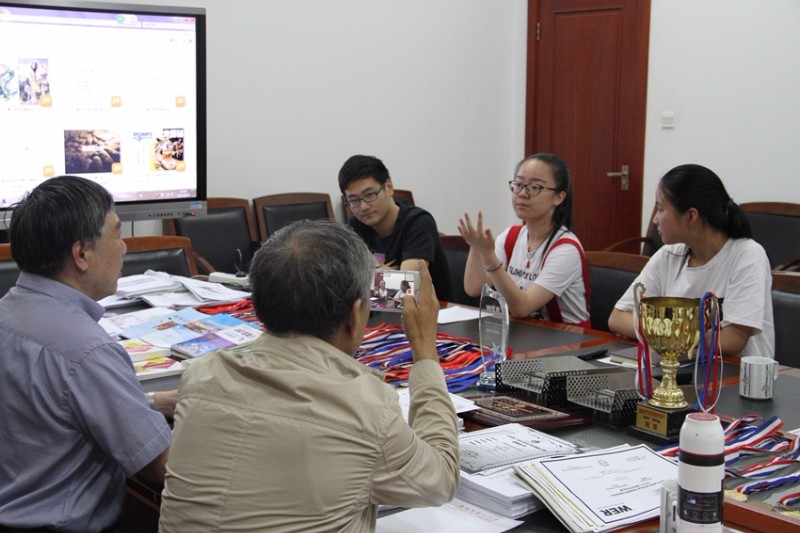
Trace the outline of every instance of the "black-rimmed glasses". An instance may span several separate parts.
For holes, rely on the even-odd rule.
[[[526,184],[522,182],[512,180],[508,182],[510,191],[515,194],[519,194],[524,190],[529,196],[534,197],[539,195],[544,190],[558,191],[561,189],[548,187],[537,184]]]
[[[381,191],[385,190],[385,184],[382,184],[378,190],[373,192],[369,192],[360,197],[356,198],[344,198],[345,203],[352,209],[358,208],[362,202],[367,203],[373,203],[377,198]]]

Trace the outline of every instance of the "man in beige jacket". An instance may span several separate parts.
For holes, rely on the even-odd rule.
[[[456,419],[435,348],[438,303],[427,267],[421,261],[421,289],[418,302],[410,295],[404,301],[403,322],[415,361],[410,375],[411,405],[408,423],[404,420],[396,393],[376,372],[353,360],[369,318],[369,295],[375,264],[364,242],[349,229],[333,221],[306,221],[293,224],[273,236],[257,253],[250,272],[255,310],[267,331],[246,355],[223,351],[192,364],[183,377],[161,511],[160,530],[165,533],[181,531],[374,531],[378,504],[416,507],[441,505],[453,497],[459,485],[459,460]]]

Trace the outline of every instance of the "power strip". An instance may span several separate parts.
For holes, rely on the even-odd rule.
[[[250,284],[249,279],[249,275],[238,276],[230,273],[216,272],[209,273],[209,282],[219,283],[223,283],[231,285],[237,285],[243,287],[249,287]]]

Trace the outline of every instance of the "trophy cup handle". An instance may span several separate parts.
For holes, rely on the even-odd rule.
[[[634,314],[638,315],[641,299],[642,296],[646,293],[646,289],[643,283],[639,282],[634,284],[633,292],[634,300]]]

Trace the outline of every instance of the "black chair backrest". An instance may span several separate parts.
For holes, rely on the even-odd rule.
[[[209,209],[206,216],[200,217],[187,217],[174,220],[175,231],[177,235],[187,236],[191,239],[193,250],[207,261],[219,272],[236,273],[238,269],[246,270],[254,252],[254,242],[251,236],[247,221],[241,208],[233,207],[221,208]]]
[[[132,252],[127,253],[124,258],[122,272],[123,276],[128,276],[138,274],[142,274],[148,270],[160,271],[187,277],[191,277],[185,253],[183,249],[178,248],[176,249],[169,249]]]
[[[652,221],[648,228],[648,234],[642,244],[642,255],[649,257],[653,255],[664,244],[659,233],[656,225]]]
[[[741,204],[750,225],[754,239],[762,245],[768,256],[770,264],[773,269],[790,260],[800,257],[800,204],[777,202],[754,202]]]
[[[10,252],[10,245],[5,243],[0,245],[0,298],[5,295],[8,290],[15,285],[20,272],[16,262],[12,259]]]
[[[327,209],[325,203],[315,203],[311,204],[301,204],[274,206],[264,206],[262,207],[269,234],[271,234],[291,223],[299,220],[312,219],[322,219],[327,218]]]
[[[781,364],[800,368],[800,315],[800,273],[778,273],[773,273],[773,286],[772,290],[773,312],[775,335],[775,359]]]
[[[602,251],[629,253],[635,253],[650,257],[664,244],[662,240],[656,226],[653,221],[657,210],[654,208],[647,231],[646,236],[629,238],[618,241],[602,249]]]
[[[287,193],[258,197],[253,200],[256,217],[258,221],[259,239],[263,242],[273,233],[293,222],[308,219],[334,219],[330,195],[323,193]]]
[[[589,264],[591,295],[590,322],[593,329],[608,331],[608,319],[616,303],[629,287],[646,263],[649,258],[642,255],[613,252],[600,252],[586,251],[586,256]]]
[[[148,270],[160,271],[180,276],[191,277],[197,274],[196,265],[191,246],[191,241],[186,237],[164,236],[160,237],[130,237],[124,239],[128,245],[128,252],[124,255],[122,273],[124,277],[136,274],[141,274]]]
[[[478,307],[480,302],[480,298],[467,295],[464,289],[464,276],[467,258],[469,253],[469,246],[460,235],[442,235],[440,238],[444,252],[447,258],[451,289],[452,293],[452,302],[460,304]]]

